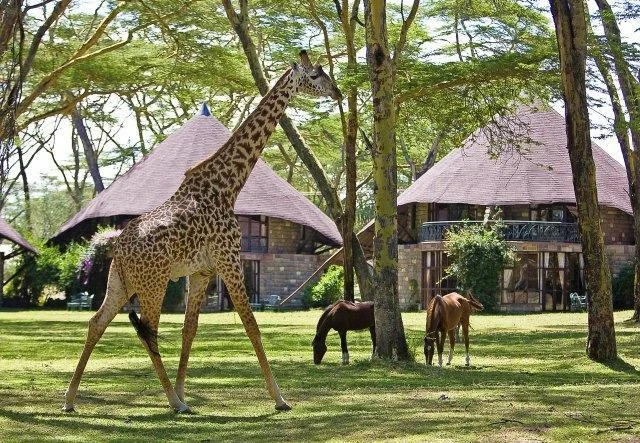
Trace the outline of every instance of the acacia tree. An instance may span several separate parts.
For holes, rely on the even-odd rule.
[[[604,31],[604,37],[602,44],[594,39],[591,51],[606,87],[611,104],[614,118],[613,129],[621,149],[628,179],[630,199],[634,218],[634,233],[636,239],[640,239],[640,82],[634,76],[626,56],[617,19],[609,3],[605,0],[596,0]],[[634,280],[634,320],[640,323],[640,243],[636,241],[635,251]],[[622,97],[622,101],[613,78],[612,71],[617,79]]]
[[[374,269],[373,281],[375,288],[376,353],[379,357],[388,358],[408,359],[409,355],[398,301],[398,238],[397,215],[397,168],[395,124],[396,120],[396,111],[394,99],[395,71],[388,44],[387,31],[386,0],[364,0],[367,60],[371,84],[373,108],[373,172],[375,191],[375,233],[373,249]]]
[[[601,226],[596,185],[595,166],[592,154],[585,79],[587,47],[587,32],[585,8],[582,0],[550,0],[550,6],[555,25],[560,58],[561,74],[567,126],[567,145],[573,176],[573,182],[578,210],[578,218],[585,264],[585,278],[589,296],[588,311],[588,320],[587,355],[594,360],[609,360],[617,357],[612,304],[611,275],[604,248],[604,238]]]
[[[369,281],[369,268],[361,246],[353,230],[353,224],[348,222],[344,225],[345,211],[339,198],[335,187],[331,185],[329,180],[321,164],[305,141],[292,120],[285,113],[279,122],[292,146],[313,177],[324,198],[331,216],[339,227],[343,227],[343,238],[348,235],[350,244],[355,246],[349,256],[353,255],[354,263],[363,299],[371,299],[369,292],[371,288]],[[238,36],[247,59],[257,87],[262,95],[266,94],[269,89],[268,83],[257,52],[256,46],[249,31],[249,9],[247,0],[240,0],[240,12],[235,10],[230,0],[223,0],[222,2],[227,16],[234,30]],[[345,231],[344,226],[351,227],[351,231]]]

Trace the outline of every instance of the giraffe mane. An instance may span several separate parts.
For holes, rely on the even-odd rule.
[[[250,120],[252,112],[231,135],[227,141],[214,153],[190,168],[185,173],[185,177],[187,177],[201,168],[202,166],[218,156],[229,144],[234,142],[234,136],[243,130]],[[271,96],[278,87],[288,79],[293,68],[288,68],[276,83],[261,99],[261,103]],[[260,106],[260,103],[256,108],[257,110]]]

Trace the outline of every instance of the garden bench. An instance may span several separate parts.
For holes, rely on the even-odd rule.
[[[302,309],[302,304],[299,300],[295,300],[285,305],[280,304],[282,300],[279,295],[270,295],[267,300],[257,303],[251,303],[251,309],[257,311],[261,311],[270,310],[275,312],[282,311],[293,310],[297,310]]]
[[[262,311],[267,310],[276,310],[276,309],[280,302],[280,296],[276,295],[270,295],[267,301],[263,301],[255,303],[250,303],[252,310]]]
[[[569,293],[570,303],[570,311],[578,311],[587,309],[587,299],[586,295],[580,295],[575,292]]]
[[[92,307],[92,301],[94,296],[90,295],[86,292],[80,292],[82,293],[72,294],[67,302],[67,310],[81,310],[85,309],[90,310]]]

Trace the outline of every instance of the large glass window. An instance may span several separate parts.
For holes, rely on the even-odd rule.
[[[537,253],[520,253],[517,260],[509,268],[505,268],[503,272],[503,281],[502,304],[520,304],[539,303],[539,287],[537,263]]]
[[[267,252],[268,248],[268,237],[267,216],[238,216],[238,221],[242,234],[241,252]]]
[[[423,253],[422,294],[422,308],[426,309],[432,297],[437,294],[444,295],[457,290],[457,283],[455,278],[446,276],[446,269],[450,264],[450,258],[442,251],[428,251]]]
[[[512,304],[539,304],[543,310],[554,310],[569,309],[568,294],[572,292],[584,293],[584,280],[581,253],[549,252],[519,252],[515,263],[510,267],[504,269],[503,274],[501,303],[505,305]]]
[[[215,276],[210,282],[206,290],[206,301],[203,302],[206,308],[213,310],[232,310],[234,307],[226,286],[220,276]],[[260,261],[256,260],[242,260],[244,276],[244,282],[246,290],[250,303],[260,303]]]

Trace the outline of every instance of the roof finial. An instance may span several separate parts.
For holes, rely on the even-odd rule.
[[[200,115],[207,116],[211,116],[211,114],[205,102],[203,102],[200,109],[199,114]]]

